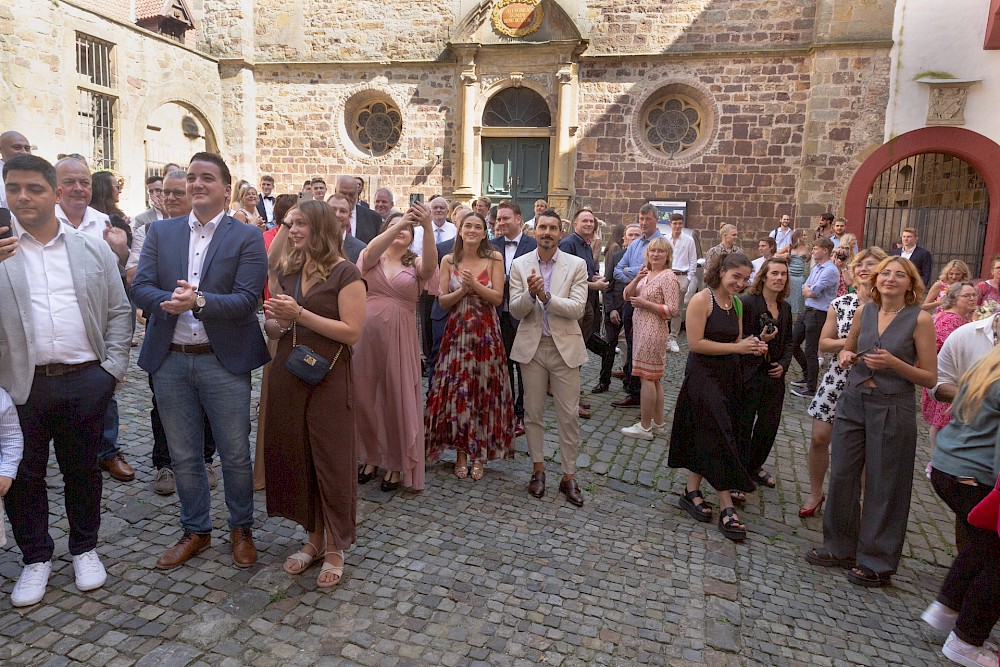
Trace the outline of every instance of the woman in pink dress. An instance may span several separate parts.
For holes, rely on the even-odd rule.
[[[952,260],[943,267],[938,279],[928,288],[922,309],[936,314],[942,310],[940,305],[950,286],[957,282],[968,281],[971,277],[971,273],[967,264],[960,260]]]
[[[357,264],[368,286],[365,330],[354,351],[357,442],[362,465],[358,475],[360,485],[369,482],[381,467],[385,473],[381,485],[382,491],[395,491],[400,485],[420,491],[424,486],[424,433],[419,345],[416,324],[416,306],[419,295],[425,286],[435,287],[433,277],[437,267],[437,257],[429,209],[415,202],[406,213],[390,216],[381,233],[361,252]],[[409,249],[417,223],[424,229],[421,256],[417,255]]]
[[[641,379],[640,410],[640,422],[620,430],[625,435],[651,441],[654,433],[665,433],[666,429],[663,412],[664,398],[661,380],[663,376],[665,356],[669,338],[669,321],[677,312],[680,295],[679,282],[671,270],[672,246],[665,238],[655,238],[647,245],[645,265],[624,290],[624,297],[630,300],[634,308],[633,323],[633,375]]]
[[[469,465],[471,459],[471,478],[477,481],[483,477],[485,463],[489,460],[514,457],[513,443],[515,419],[505,353],[496,309],[503,301],[504,269],[503,258],[488,240],[486,219],[476,212],[464,218],[459,228],[452,253],[444,256],[440,264],[439,303],[449,314],[427,400],[425,415],[426,460],[436,461],[444,450],[453,449],[456,453],[455,474],[460,480],[470,476]]]
[[[993,258],[991,265],[991,278],[978,283],[977,288],[977,305],[981,306],[990,301],[1000,304],[1000,254]]]
[[[945,341],[955,329],[971,321],[972,314],[976,307],[977,292],[973,283],[969,281],[958,281],[951,284],[940,303],[941,310],[934,318],[934,327],[936,335],[936,350],[939,352]],[[929,425],[931,449],[931,454],[936,446],[937,433],[948,424],[951,418],[951,404],[937,401],[930,397],[928,390],[924,389],[922,393],[921,409],[925,422]],[[930,466],[928,462],[926,473],[930,475]]]

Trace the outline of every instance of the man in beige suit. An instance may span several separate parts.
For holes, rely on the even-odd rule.
[[[584,501],[575,477],[579,440],[578,404],[580,391],[580,368],[587,360],[586,348],[578,323],[584,312],[588,293],[586,264],[582,259],[559,251],[558,246],[562,236],[560,216],[550,208],[536,217],[535,234],[537,249],[514,260],[509,273],[509,309],[512,316],[521,321],[509,356],[521,365],[524,384],[525,429],[534,471],[528,489],[531,495],[540,498],[545,494],[543,439],[543,420],[547,387],[551,388],[557,416],[563,476],[559,489],[573,505],[582,506]]]

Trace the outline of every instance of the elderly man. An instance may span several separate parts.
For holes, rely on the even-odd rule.
[[[359,188],[357,179],[353,176],[343,175],[338,177],[336,189],[337,194],[344,196],[348,201],[350,209],[350,216],[349,221],[345,228],[345,235],[349,235],[368,245],[378,234],[382,223],[379,214],[369,208],[358,203]]]
[[[0,355],[0,383],[16,403],[25,445],[18,473],[5,497],[15,539],[22,552],[25,567],[10,597],[14,606],[29,606],[43,599],[51,569],[54,544],[49,532],[46,474],[49,457],[49,441],[53,441],[65,489],[65,501],[69,527],[69,544],[78,591],[94,590],[106,582],[106,571],[96,551],[100,525],[102,478],[98,462],[105,416],[117,382],[123,379],[128,365],[131,334],[131,312],[112,252],[105,240],[81,233],[57,219],[57,171],[43,158],[23,154],[6,161],[3,172],[7,197],[16,220],[11,237],[0,241],[0,299],[7,306],[0,310],[0,339],[4,344],[4,354]]]
[[[543,199],[539,199],[534,202],[533,209],[533,217],[530,219],[525,221],[524,224],[529,230],[534,230],[536,218],[549,208],[547,201]]]
[[[0,170],[2,170],[5,162],[19,155],[31,155],[31,149],[30,143],[24,135],[16,131],[6,131],[0,135]],[[8,208],[3,179],[0,177],[0,208]]]
[[[381,188],[376,191],[374,199],[374,209],[384,223],[389,216],[394,205],[394,196],[391,190],[387,188]]]

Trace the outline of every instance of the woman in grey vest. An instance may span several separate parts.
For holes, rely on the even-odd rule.
[[[859,307],[838,360],[842,367],[851,367],[844,392],[837,405],[832,437],[830,483],[824,522],[824,546],[810,551],[805,558],[812,564],[829,567],[849,567],[848,580],[865,587],[887,586],[898,565],[905,536],[912,487],[916,440],[916,412],[915,385],[931,387],[937,382],[935,339],[932,318],[920,308],[924,287],[916,267],[905,258],[893,257],[882,260],[865,288],[871,289],[872,301]],[[863,512],[860,506],[862,470],[866,471]]]

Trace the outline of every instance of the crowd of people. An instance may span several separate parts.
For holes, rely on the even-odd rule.
[[[96,552],[103,471],[126,483],[136,476],[117,445],[116,385],[126,376],[130,346],[141,343],[137,365],[149,375],[155,492],[179,497],[181,536],[155,563],[162,570],[179,567],[211,546],[211,492],[221,463],[234,566],[254,565],[254,490],[266,489],[266,513],[299,523],[308,539],[282,566],[292,576],[320,563],[317,587],[334,587],[344,575],[344,551],[354,543],[358,485],[378,479],[383,491],[425,488],[425,465],[453,451],[455,478],[481,480],[491,461],[513,458],[515,438],[525,434],[532,465],[528,494],[545,496],[544,413],[551,395],[560,440],[560,493],[575,507],[586,502],[576,476],[581,420],[589,415],[579,375],[591,349],[601,362],[594,394],[610,392],[612,377],[620,376],[625,396],[611,405],[639,409],[639,419],[621,433],[640,440],[668,439],[668,466],[688,471],[679,506],[701,523],[716,517],[702,489],[706,479],[718,496],[720,533],[736,542],[746,538],[748,526],[738,513],[748,493],[778,485],[766,466],[778,432],[793,358],[802,372],[790,393],[808,399],[810,492],[798,514],[805,519],[823,511],[823,544],[805,554],[812,565],[847,568],[848,580],[864,587],[888,585],[900,561],[909,510],[917,439],[915,389],[923,388],[921,411],[931,430],[932,457],[926,474],[955,514],[959,555],[940,595],[924,615],[930,624],[952,630],[945,653],[976,657],[997,618],[979,602],[999,585],[984,553],[997,557],[997,533],[967,524],[968,509],[985,496],[1000,472],[994,417],[1000,410],[996,352],[1000,256],[987,280],[975,282],[963,261],[950,261],[931,283],[932,257],[909,227],[889,255],[878,247],[860,249],[845,220],[825,213],[817,230],[792,229],[790,215],[757,241],[758,258],[746,256],[736,225],[726,224],[704,256],[704,289],[696,290],[699,252],[679,213],[664,236],[655,206],[642,205],[636,223],[612,228],[602,249],[597,215],[584,207],[565,220],[540,199],[528,221],[516,203],[479,198],[468,206],[437,196],[397,208],[393,191],[378,189],[371,209],[362,199],[364,180],[340,175],[329,195],[325,178],[311,178],[297,195],[274,195],[274,178],[235,182],[221,156],[206,152],[145,179],[149,208],[131,219],[118,207],[119,181],[110,171],[91,172],[80,156],[64,156],[53,165],[34,155],[22,134],[0,134],[4,207],[12,215],[0,247],[9,308],[0,313],[4,349],[0,369],[0,489],[25,566],[11,596],[15,607],[36,604],[45,594],[54,548],[47,530],[45,473],[52,440],[62,470],[76,584],[83,591],[103,586],[107,574]],[[671,424],[664,410],[665,357],[678,352],[682,321],[689,353]],[[250,453],[252,371],[264,366],[255,459]],[[625,342],[624,366],[615,371],[618,341]],[[821,379],[824,354],[834,357]]]

